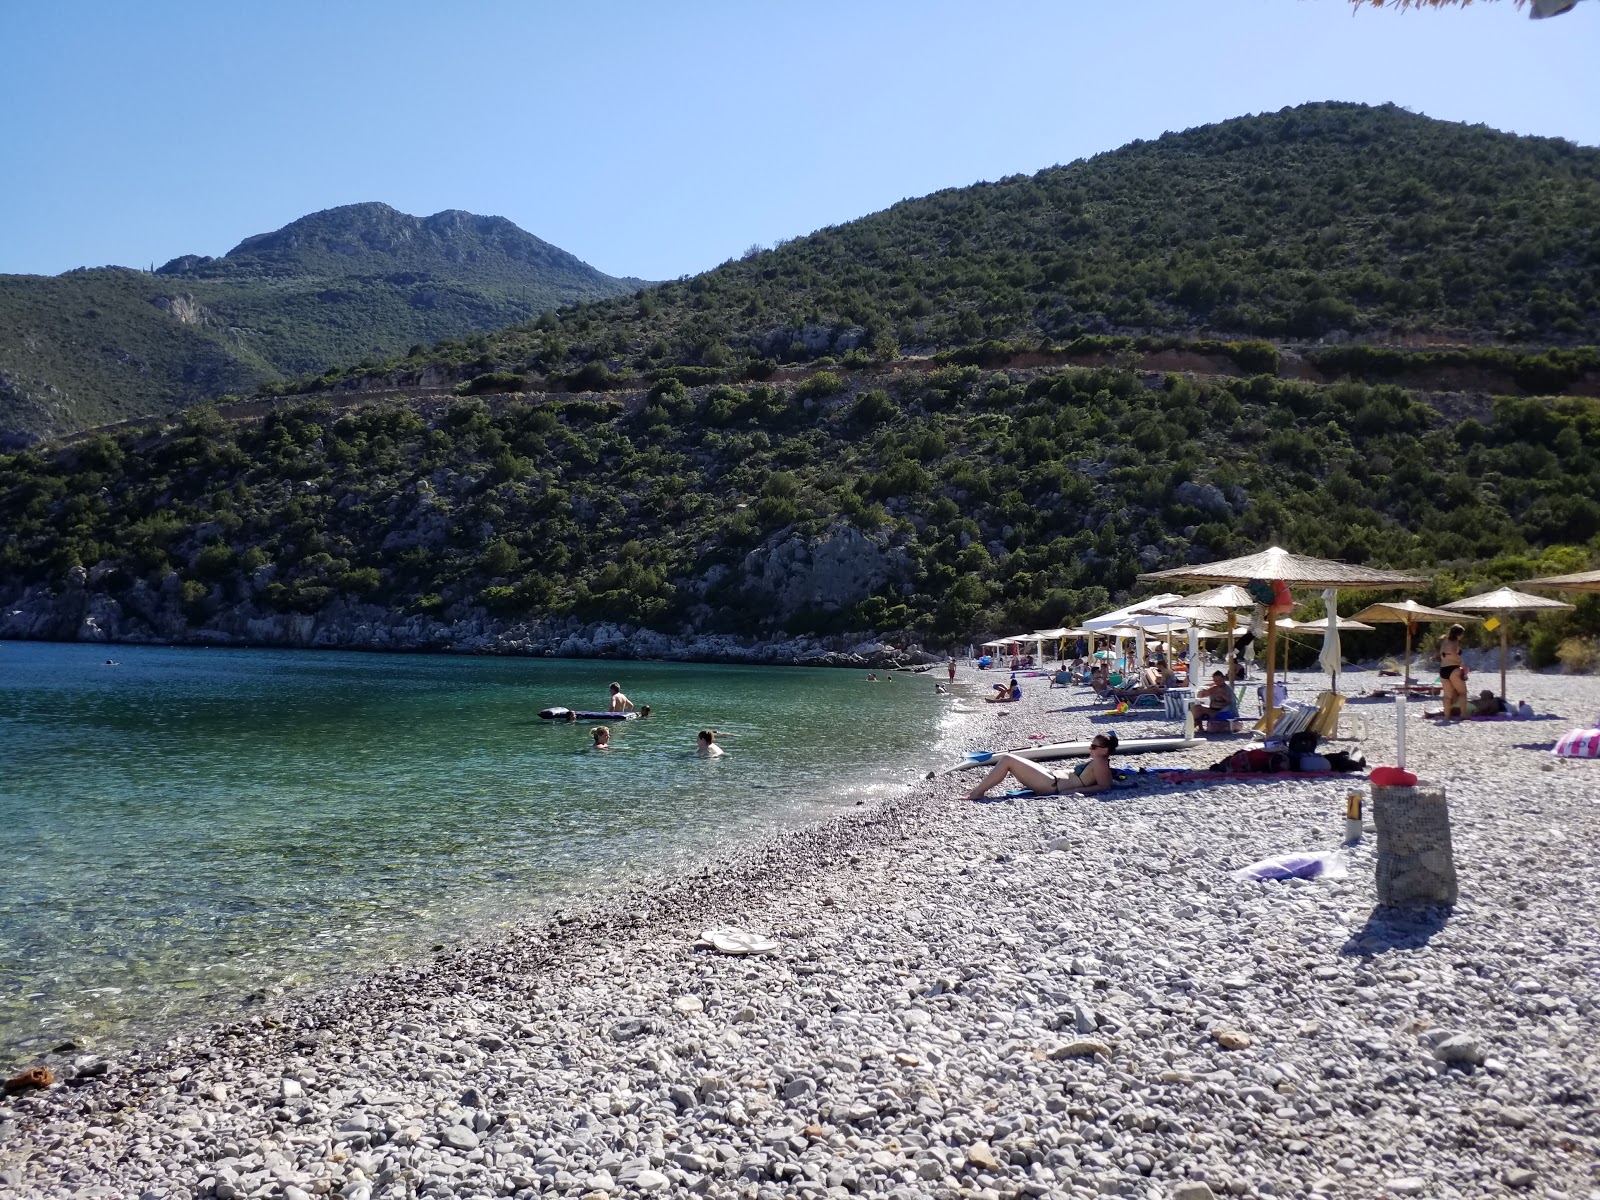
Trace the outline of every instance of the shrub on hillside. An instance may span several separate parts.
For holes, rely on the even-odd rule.
[[[1556,653],[1564,671],[1571,674],[1593,674],[1600,666],[1600,638],[1588,637],[1568,637],[1560,643]]]
[[[476,395],[498,393],[514,393],[526,391],[527,381],[522,375],[510,372],[488,372],[477,376],[457,386],[456,392],[462,395]]]
[[[820,370],[804,381],[796,389],[796,395],[803,399],[823,398],[838,394],[844,390],[845,384],[839,375],[829,370]]]

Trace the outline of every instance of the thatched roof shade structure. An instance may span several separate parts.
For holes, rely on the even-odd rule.
[[[1500,618],[1507,618],[1514,612],[1570,610],[1573,606],[1564,602],[1516,591],[1509,587],[1503,587],[1494,591],[1452,602],[1444,606],[1447,610],[1488,613]],[[1502,619],[1500,623],[1501,641],[1500,686],[1500,698],[1505,701],[1509,632],[1509,620]],[[1592,573],[1600,577],[1600,572]]]
[[[1595,570],[1565,575],[1542,577],[1520,582],[1519,587],[1536,587],[1545,589],[1580,592],[1600,592],[1600,570]]]

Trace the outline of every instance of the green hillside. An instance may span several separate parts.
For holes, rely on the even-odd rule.
[[[612,279],[503,219],[450,211],[419,219],[380,204],[361,204],[309,215],[271,234],[253,236],[219,259],[185,255],[151,273],[114,267],[70,272],[56,277],[0,275],[0,433],[53,434],[142,415],[169,413],[226,392],[249,392],[268,381],[404,352],[415,344],[499,328],[559,305],[635,289],[640,281]]]
[[[938,644],[988,631],[1056,625],[1103,607],[1144,569],[1237,553],[1272,542],[1352,561],[1449,568],[1432,599],[1450,599],[1467,578],[1503,580],[1585,563],[1600,547],[1600,400],[1502,399],[1476,416],[1452,419],[1395,385],[1313,385],[1260,378],[1201,383],[1098,368],[1000,372],[953,366],[930,373],[815,375],[799,386],[661,383],[644,395],[539,400],[467,398],[428,404],[302,405],[237,424],[200,414],[166,432],[133,432],[0,459],[0,609],[12,608],[31,585],[67,596],[65,626],[0,623],[12,635],[73,635],[84,585],[78,566],[135,632],[207,628],[261,638],[259,620],[297,613],[350,633],[422,616],[447,622],[606,621],[681,633],[763,635],[903,629]],[[1595,605],[1548,628],[1595,628]]]
[[[178,423],[0,456],[0,636],[212,637],[320,644],[562,648],[570,630],[602,623],[672,636],[900,632],[938,645],[984,633],[1068,623],[1127,593],[1139,571],[1239,553],[1275,540],[1303,553],[1441,571],[1429,600],[1450,600],[1467,584],[1584,567],[1600,553],[1600,403],[1596,391],[1596,190],[1596,152],[1431,121],[1391,108],[1317,105],[1166,137],[1072,166],[914,201],[689,280],[561,310],[495,335],[444,341],[392,361],[318,376],[325,395],[190,412]],[[1288,353],[1269,342],[1324,329],[1395,331],[1401,325],[1485,341],[1504,334],[1524,342],[1412,350],[1333,342]],[[1534,650],[1548,659],[1564,636],[1600,631],[1600,600],[1540,624]],[[371,373],[412,398],[375,403],[350,384]],[[313,252],[274,244],[249,249],[264,276],[280,254]],[[1196,338],[1204,324],[1251,337]],[[197,288],[212,265],[184,265]],[[1093,334],[1126,325],[1155,334]]]
[[[1600,341],[1600,150],[1439,121],[1397,109],[1325,102],[1166,135],[1069,165],[927,196],[724,265],[701,276],[565,311],[552,320],[507,331],[483,347],[450,346],[393,367],[444,363],[538,374],[595,360],[620,368],[802,361],[854,351],[877,358],[990,340],[1064,339],[1087,333],[1217,331],[1228,336],[1313,340],[1338,331],[1390,340],[1428,333],[1459,340],[1557,344]]]

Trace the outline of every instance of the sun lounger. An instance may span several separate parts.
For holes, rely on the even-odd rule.
[[[1343,696],[1330,691],[1319,693],[1316,711],[1308,726],[1323,738],[1334,738],[1337,734],[1340,714],[1345,701]]]
[[[1256,727],[1257,732],[1262,732],[1265,741],[1276,743],[1285,742],[1293,735],[1309,727],[1318,710],[1317,706],[1297,702],[1285,704],[1275,724],[1268,730],[1262,727],[1268,722],[1265,716]]]

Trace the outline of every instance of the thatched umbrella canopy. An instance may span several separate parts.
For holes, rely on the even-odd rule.
[[[1417,8],[1438,8],[1469,5],[1473,0],[1350,0],[1356,8],[1366,5],[1404,9]],[[1541,19],[1560,15],[1574,8],[1580,0],[1531,0],[1531,19]],[[1528,6],[1530,0],[1513,0],[1517,8]]]
[[[1340,632],[1359,631],[1374,631],[1374,626],[1349,618],[1339,617],[1336,627]],[[1314,620],[1298,622],[1296,627],[1301,630],[1326,631],[1329,619],[1325,617]]]
[[[1140,575],[1138,580],[1164,583],[1185,582],[1216,584],[1244,584],[1254,580],[1281,581],[1290,587],[1327,589],[1345,587],[1406,589],[1426,586],[1427,579],[1411,573],[1371,568],[1293,554],[1275,546],[1255,554],[1214,563],[1188,566]],[[1269,607],[1266,674],[1268,683],[1263,732],[1270,733],[1277,720],[1273,683],[1275,670],[1277,622],[1274,610]]]
[[[1535,587],[1553,590],[1581,592],[1600,592],[1600,569],[1572,574],[1536,578],[1518,583],[1518,587]]]
[[[1256,580],[1283,581],[1293,588],[1359,587],[1364,588],[1412,588],[1426,586],[1427,578],[1411,573],[1371,568],[1293,554],[1278,547],[1272,547],[1259,553],[1216,563],[1188,566],[1139,575],[1139,581],[1238,584]],[[1190,597],[1183,602],[1192,603],[1200,598]]]
[[[1375,603],[1355,614],[1354,619],[1387,623],[1404,623],[1406,627],[1406,642],[1404,684],[1408,690],[1412,683],[1410,672],[1413,635],[1415,626],[1420,623],[1476,621],[1481,619],[1464,615],[1460,612],[1429,607],[1412,600]]]
[[[1225,613],[1228,644],[1225,661],[1231,686],[1233,666],[1236,614],[1238,609],[1254,607],[1255,600],[1246,589],[1235,584],[1224,584],[1201,593],[1171,601],[1162,605],[1162,610],[1187,614],[1217,613],[1216,617],[1196,615],[1190,618],[1213,624],[1222,622]]]
[[[1455,611],[1491,613],[1500,623],[1501,640],[1500,697],[1503,702],[1507,696],[1506,679],[1508,648],[1509,615],[1516,612],[1570,610],[1573,606],[1564,602],[1513,590],[1509,587],[1503,587],[1491,592],[1448,603],[1443,608]],[[1600,577],[1600,572],[1592,573]]]

